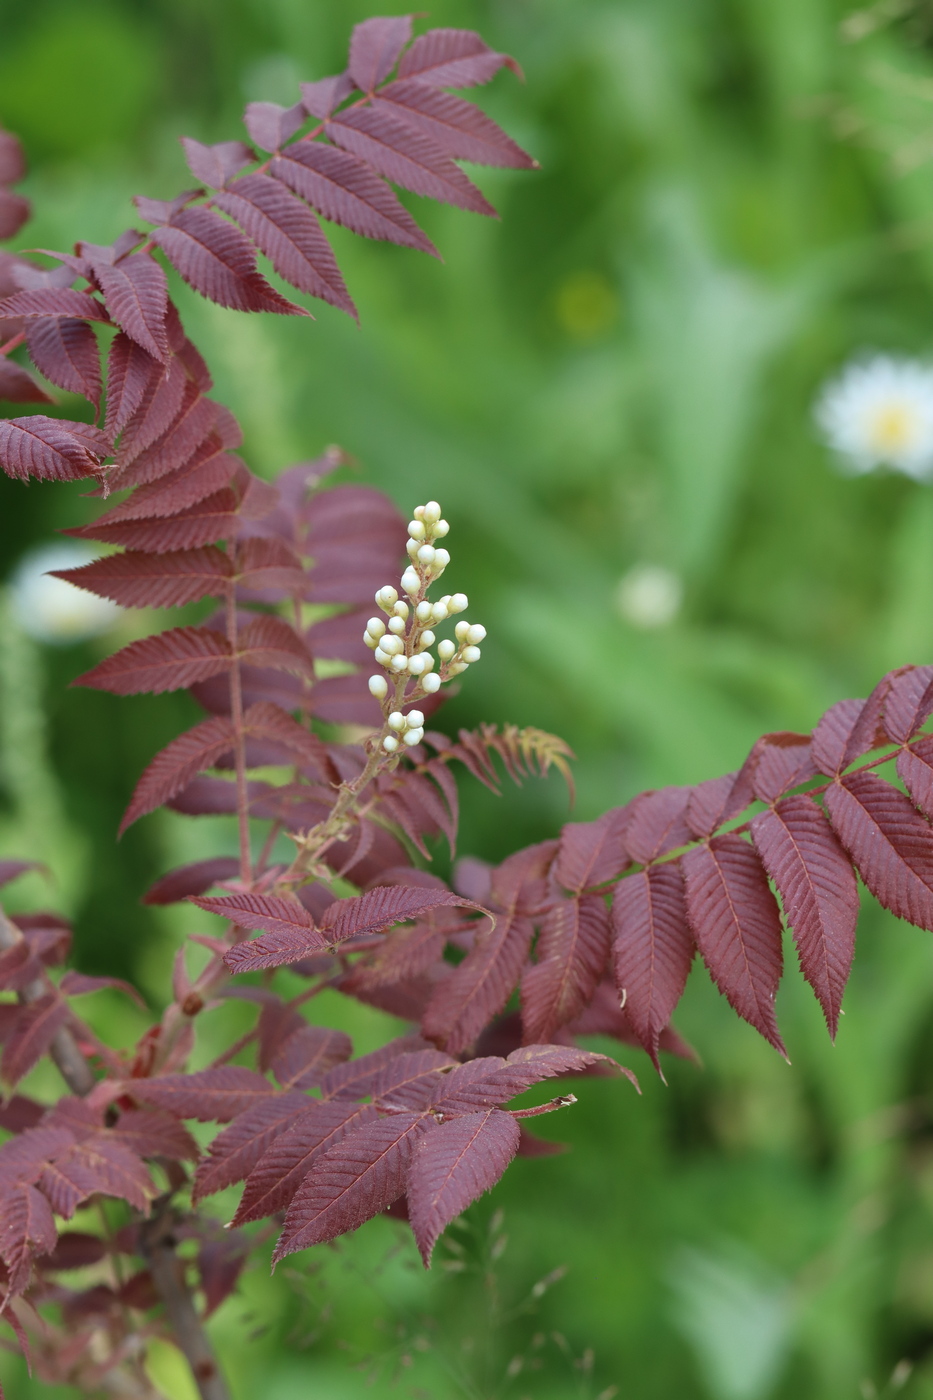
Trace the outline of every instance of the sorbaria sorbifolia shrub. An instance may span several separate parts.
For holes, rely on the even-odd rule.
[[[428,499],[407,524],[382,494],[356,485],[327,486],[338,450],[263,482],[234,454],[242,438],[232,411],[210,398],[211,377],[169,297],[163,259],[202,297],[244,312],[307,315],[256,269],[261,253],[289,287],[357,314],[319,220],[428,252],[436,251],[388,183],[482,214],[494,212],[457,161],[530,169],[535,162],[478,108],[447,89],[472,87],[517,64],[465,30],[434,29],[413,40],[409,16],[358,24],[344,74],[304,84],[296,106],[249,105],[246,142],[183,143],[197,187],[170,202],[136,199],[149,234],[130,228],[106,247],[80,242],[50,269],[16,254],[1,255],[0,394],[41,406],[51,395],[11,354],[22,345],[45,382],[86,397],[94,425],[33,413],[0,422],[0,464],[11,477],[91,481],[106,507],[95,523],[69,533],[120,549],[61,576],[129,609],[217,601],[206,620],[134,641],[77,682],[121,694],[189,689],[207,716],[153,757],[130,798],[123,826],[163,805],[188,815],[235,814],[238,851],[166,873],[144,897],[154,905],[189,899],[218,917],[194,974],[181,951],[167,1010],[130,1049],[100,1043],[72,1000],[114,982],[66,970],[68,926],[48,913],[0,919],[2,1126],[13,1135],[0,1148],[1,1311],[45,1380],[147,1395],[142,1359],[147,1338],[166,1334],[185,1354],[204,1398],[228,1393],[201,1322],[232,1290],[257,1235],[250,1224],[272,1216],[280,1232],[274,1258],[338,1237],[386,1209],[407,1216],[426,1266],[443,1228],[535,1142],[523,1120],[574,1102],[569,1092],[515,1111],[507,1103],[539,1082],[611,1062],[576,1043],[595,1032],[648,1052],[688,1053],[669,1023],[697,952],[732,1007],[783,1052],[773,1001],[782,971],[782,913],[833,1034],[854,947],[857,877],[894,913],[933,930],[933,736],[921,733],[933,706],[933,667],[908,667],[884,677],[868,700],[836,704],[811,734],[766,734],[736,774],[649,793],[487,868],[474,860],[457,865],[452,889],[428,869],[430,839],[457,836],[456,764],[488,787],[568,768],[569,748],[537,729],[485,727],[450,738],[435,726],[446,683],[480,661],[485,632],[458,591],[440,504]],[[410,1034],[359,1058],[345,1034],[316,1026],[307,1013],[324,987],[387,1010],[411,1024]],[[255,1004],[255,1025],[206,1068],[187,1072],[200,1020],[232,993]],[[13,236],[29,208],[11,189],[23,173],[17,141],[0,137],[0,235]],[[125,1202],[126,1223],[111,1237],[63,1223],[100,1194]],[[52,1105],[12,1092],[44,1055],[55,1061],[68,1091]],[[82,1292],[63,1285],[59,1272],[124,1254],[121,1268]],[[202,1206],[214,1191],[245,1182],[230,1229]],[[287,965],[308,987],[288,1000],[276,994],[274,969]],[[225,1124],[202,1155],[185,1120]],[[327,742],[319,722],[364,736],[356,743]],[[26,853],[0,868],[3,883],[29,867]],[[874,770],[893,759],[906,794]],[[337,659],[354,669],[319,677],[318,662]],[[198,1253],[182,1260],[175,1245],[194,1240]]]

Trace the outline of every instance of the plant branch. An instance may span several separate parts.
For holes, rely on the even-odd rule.
[[[230,674],[230,689],[231,715],[235,738],[234,745],[237,797],[237,808],[240,854],[240,879],[248,887],[252,881],[252,871],[245,752],[245,738],[243,724],[242,690],[239,662],[236,655],[237,647],[237,620],[235,591],[231,586],[226,599],[226,631],[233,658]]]
[[[150,1274],[165,1308],[175,1341],[187,1360],[202,1400],[230,1400],[229,1392],[220,1370],[214,1350],[197,1313],[185,1275],[185,1264],[175,1251],[174,1220],[166,1197],[155,1206],[150,1220],[142,1222],[139,1231],[140,1248],[149,1265]]]

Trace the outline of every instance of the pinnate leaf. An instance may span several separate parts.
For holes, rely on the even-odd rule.
[[[272,1072],[283,1088],[305,1089],[319,1084],[322,1078],[334,1065],[347,1061],[352,1053],[352,1042],[344,1032],[304,1024],[287,1037],[273,1056],[271,1066]]]
[[[65,390],[85,397],[97,411],[100,405],[102,385],[99,348],[95,334],[86,322],[69,318],[43,318],[30,323],[27,329],[27,347],[34,364],[50,382]]]
[[[107,398],[105,421],[105,430],[115,437],[130,421],[142,404],[148,390],[153,393],[163,374],[163,368],[160,362],[149,355],[131,338],[121,331],[113,339],[108,357]],[[62,326],[70,323],[61,321]]]
[[[786,1052],[775,1020],[774,1001],[783,966],[780,916],[757,852],[739,836],[726,834],[688,852],[682,859],[686,883],[688,914],[697,945],[714,981],[738,1014],[750,1023],[786,1058]]]
[[[416,40],[403,56],[398,69],[399,78],[413,78],[420,82],[439,87],[464,88],[488,82],[504,64],[521,77],[521,71],[515,60],[508,56],[491,50],[476,32],[447,28],[430,30]]]
[[[227,1065],[186,1074],[168,1074],[149,1079],[130,1080],[125,1082],[125,1089],[133,1098],[166,1110],[179,1118],[192,1118],[202,1122],[228,1122],[273,1092],[272,1085],[262,1076],[244,1067]]]
[[[372,1105],[342,1101],[312,1102],[292,1126],[273,1141],[248,1177],[243,1196],[233,1222],[237,1225],[266,1216],[286,1207],[292,1199],[313,1161],[350,1132],[377,1119],[377,1109]]]
[[[536,168],[538,163],[473,103],[421,82],[407,79],[391,83],[381,89],[373,104],[374,111],[387,110],[427,135],[452,158],[486,166],[526,169]]]
[[[303,1093],[293,1091],[285,1094],[265,1097],[240,1114],[211,1143],[207,1157],[199,1163],[192,1191],[192,1199],[194,1203],[248,1176],[272,1141],[289,1127],[308,1107],[308,1097]]]
[[[434,1111],[444,1114],[469,1113],[500,1105],[547,1078],[579,1072],[594,1064],[604,1064],[623,1073],[635,1084],[634,1076],[607,1056],[572,1046],[527,1045],[511,1053],[507,1058],[488,1056],[468,1061],[454,1069],[441,1081],[432,1106]]]
[[[610,810],[594,822],[566,824],[562,829],[559,847],[554,867],[555,879],[565,890],[576,893],[602,885],[618,877],[631,863],[624,844],[624,831],[631,815],[630,808],[624,807]]]
[[[612,907],[614,980],[633,1031],[659,1070],[658,1054],[661,1036],[683,992],[694,955],[694,940],[687,921],[683,877],[679,861],[670,861],[627,876],[616,889]]]
[[[537,962],[524,970],[521,981],[523,1037],[529,1043],[547,1043],[557,1029],[573,1019],[590,999],[604,972],[610,951],[609,912],[602,895],[591,895],[557,902],[544,918],[536,948]]]
[[[926,929],[933,929],[933,851],[930,825],[902,793],[871,772],[854,772],[840,779],[827,790],[825,800],[831,822],[867,887],[883,906],[898,916]]]
[[[115,265],[99,259],[89,259],[94,276],[104,296],[111,319],[151,357],[164,363],[168,356],[168,339],[166,323],[168,299],[167,279],[162,268],[149,254],[131,254]]]
[[[378,932],[404,920],[417,918],[435,908],[454,906],[463,906],[486,912],[472,901],[444,889],[428,889],[405,885],[379,886],[363,895],[337,901],[326,910],[321,922],[322,930],[330,935],[330,941],[337,942],[353,936]]]
[[[205,145],[191,138],[182,137],[181,141],[189,168],[197,180],[211,188],[219,190],[247,164],[256,159],[255,153],[244,142],[234,141]]]
[[[182,901],[193,895],[202,894],[220,880],[230,879],[239,873],[239,860],[234,857],[215,857],[206,860],[192,863],[169,872],[154,883],[142,898],[142,903],[150,905],[163,905]]]
[[[691,841],[692,834],[685,818],[692,788],[671,786],[646,794],[630,805],[631,816],[625,830],[625,844],[632,858],[640,863],[647,863]]]
[[[55,1036],[68,1020],[70,1012],[67,1003],[55,993],[49,993],[21,1007],[4,1047],[0,1067],[0,1078],[12,1088],[20,1081],[47,1051]]]
[[[35,414],[25,418],[0,420],[0,466],[9,476],[25,481],[30,477],[62,481],[76,480],[95,474],[106,451],[102,443],[90,447],[86,426]]]
[[[484,925],[477,934],[474,946],[452,974],[439,983],[428,1004],[422,1020],[423,1034],[457,1054],[469,1046],[492,1017],[502,1010],[516,986],[527,958],[533,934],[533,925],[529,919],[518,915],[507,915],[499,918],[495,927]]]
[[[888,736],[894,743],[906,743],[914,737],[933,708],[933,666],[911,667],[894,679],[884,705],[884,726]]]
[[[228,670],[231,663],[230,645],[221,634],[205,628],[184,627],[167,631],[132,643],[71,683],[108,691],[116,694],[159,693],[188,687],[195,682]]]
[[[315,1161],[315,1170],[308,1173],[289,1206],[284,1227],[272,1257],[275,1262],[300,1249],[335,1238],[354,1229],[391,1204],[404,1192],[411,1154],[419,1139],[437,1125],[417,1113],[398,1113],[357,1128]]]
[[[933,736],[927,736],[902,750],[897,759],[897,773],[907,788],[914,802],[929,819],[933,814]]]
[[[0,356],[0,400],[19,403],[50,403],[54,402],[32,375],[13,360]]]
[[[756,817],[751,824],[751,835],[766,870],[781,896],[785,916],[793,934],[803,972],[821,1004],[831,1036],[835,1038],[841,1001],[852,961],[859,904],[857,886],[850,862],[821,809],[812,798],[802,794],[782,799],[773,809]]]
[[[32,1185],[19,1182],[0,1193],[0,1256],[8,1271],[7,1294],[11,1297],[21,1293],[29,1281],[33,1257],[49,1254],[54,1248],[57,1236],[52,1210],[46,1197]]]
[[[160,607],[179,606],[209,596],[223,596],[230,584],[231,564],[228,556],[215,546],[205,546],[194,550],[172,551],[156,555],[146,552],[128,551],[124,553],[109,555],[73,569],[53,571],[53,575],[99,596],[110,598],[124,607]]]
[[[243,311],[307,315],[305,311],[283,297],[256,271],[255,254],[251,243],[236,227],[208,209],[196,207],[185,209],[173,216],[171,224],[154,230],[153,238],[185,281],[207,299],[223,306]]]
[[[409,1219],[425,1266],[429,1267],[434,1244],[451,1221],[497,1182],[517,1152],[520,1139],[520,1124],[511,1115],[495,1108],[463,1115],[422,1137],[412,1157],[407,1192]]]
[[[130,1147],[140,1157],[163,1157],[176,1160],[195,1160],[201,1155],[197,1144],[186,1128],[167,1111],[156,1109],[130,1109],[121,1113],[116,1126],[108,1130],[109,1135]]]
[[[0,302],[0,314],[5,319],[29,319],[39,317],[59,316],[88,321],[108,321],[107,309],[94,297],[88,293],[61,288],[41,288],[36,290],[21,291]]]
[[[306,121],[308,115],[301,101],[288,109],[274,102],[251,102],[247,107],[244,116],[244,122],[251,137],[260,148],[269,152],[276,151],[295,134]]]
[[[215,716],[195,726],[171,742],[155,756],[141,776],[120,825],[120,835],[140,817],[154,810],[183,790],[203,769],[211,767],[224,755],[233,750],[236,740],[232,721],[224,716]]]
[[[404,47],[410,41],[412,33],[412,15],[393,17],[375,17],[356,25],[352,32],[349,55],[349,75],[360,92],[369,93],[386,78],[395,66]]]

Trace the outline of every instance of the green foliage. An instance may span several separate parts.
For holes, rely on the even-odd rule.
[[[401,504],[435,494],[461,533],[462,585],[491,628],[481,675],[445,713],[445,725],[512,722],[561,733],[577,753],[578,818],[588,818],[646,786],[696,781],[736,765],[763,729],[808,728],[839,694],[861,694],[890,665],[933,660],[933,504],[927,491],[896,477],[839,478],[811,430],[810,405],[821,380],[860,348],[928,353],[933,256],[929,107],[933,70],[928,3],[873,8],[854,23],[836,0],[488,0],[439,0],[431,23],[473,26],[524,63],[529,86],[489,93],[490,108],[542,162],[543,173],[521,180],[480,173],[504,220],[492,228],[453,210],[424,211],[447,266],[337,237],[362,327],[322,306],[317,327],[233,315],[187,296],[184,314],[246,430],[249,465],[269,473],[336,440]],[[320,1256],[299,1287],[256,1269],[217,1336],[241,1396],[358,1395],[365,1379],[349,1363],[376,1355],[372,1395],[597,1396],[613,1385],[638,1400],[843,1400],[863,1394],[933,1395],[933,1243],[929,1229],[933,954],[928,936],[874,909],[868,914],[836,1048],[796,983],[780,994],[793,1068],[789,1070],[694,977],[679,1028],[711,1050],[703,1070],[677,1062],[635,1102],[593,1079],[573,1114],[542,1130],[572,1141],[572,1154],[516,1164],[492,1205],[473,1208],[462,1247],[425,1281],[388,1221]],[[293,81],[331,71],[348,25],[381,7],[299,0],[154,0],[85,8],[39,0],[23,11],[1,6],[0,123],[21,131],[32,152],[30,244],[60,247],[75,229],[103,241],[121,223],[131,192],[175,193],[183,158],[165,156],[167,125],[207,142],[228,137],[243,97],[289,100]],[[150,818],[128,835],[119,877],[110,844],[135,773],[184,721],[169,698],[116,702],[72,692],[53,704],[49,742],[66,817],[93,852],[78,882],[78,966],[160,980],[178,938],[200,916],[127,912],[151,879],[174,862],[210,855],[182,819]],[[498,798],[464,787],[463,851],[490,857],[551,833],[567,811],[564,786],[555,780]],[[74,500],[0,481],[4,559],[75,519]],[[669,624],[646,629],[619,611],[619,581],[641,565],[661,566],[681,580],[684,606]],[[49,654],[50,693],[98,658],[92,645]],[[503,1206],[511,1244],[492,1269],[482,1253],[493,1206]],[[773,1365],[741,1366],[746,1346],[769,1347]],[[534,1284],[561,1265],[568,1276],[528,1303]],[[184,1399],[167,1357],[160,1384]],[[464,1363],[472,1338],[490,1372]],[[105,185],[84,178],[88,164],[108,171]],[[95,45],[101,80],[85,81]]]

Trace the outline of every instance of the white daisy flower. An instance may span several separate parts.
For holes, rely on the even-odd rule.
[[[850,365],[825,387],[816,407],[816,420],[829,447],[837,454],[841,468],[855,474],[865,473],[879,466],[888,466],[920,481],[933,481],[933,368],[916,360],[879,355]]]
[[[617,607],[624,619],[639,629],[651,630],[669,625],[679,613],[683,600],[683,586],[680,578],[670,570],[660,566],[642,563],[629,570],[620,581],[616,595]]]
[[[64,644],[86,639],[107,630],[122,611],[118,605],[51,576],[49,571],[78,567],[96,556],[93,549],[69,542],[40,547],[29,552],[20,562],[10,581],[11,600],[15,619],[25,633],[41,642]]]

